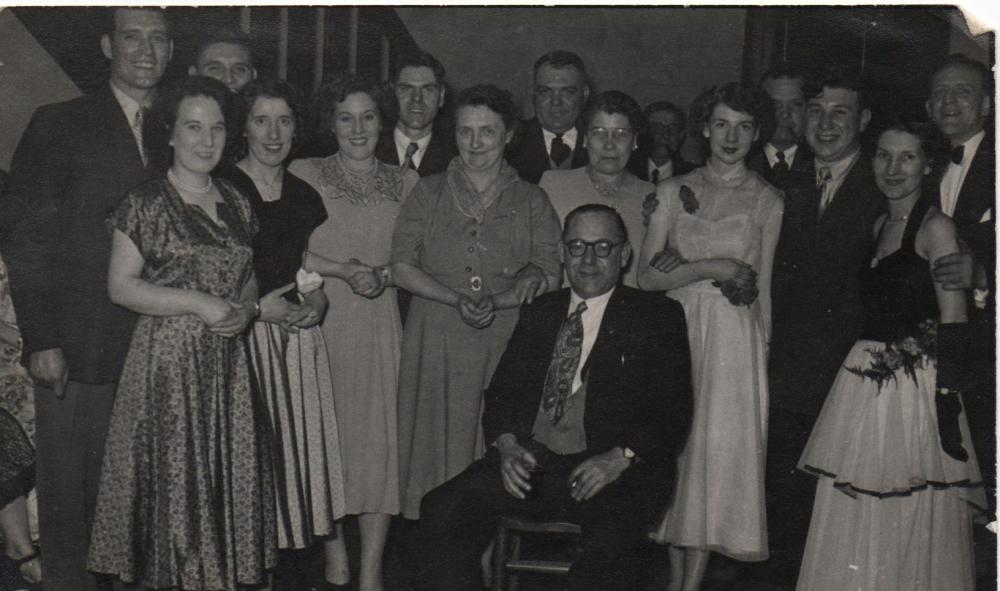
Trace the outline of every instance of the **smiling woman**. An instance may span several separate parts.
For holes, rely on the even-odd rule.
[[[394,279],[388,267],[392,232],[402,204],[419,177],[415,171],[379,162],[374,155],[383,121],[381,102],[384,89],[380,83],[362,78],[348,77],[330,82],[319,91],[324,127],[334,135],[339,150],[331,156],[293,161],[288,170],[302,178],[320,194],[328,217],[310,236],[304,268],[326,278],[323,288],[331,306],[322,323],[333,380],[333,395],[338,421],[343,462],[346,513],[359,516],[362,550],[360,589],[381,589],[381,558],[391,516],[400,512],[397,463],[396,404],[401,331]],[[342,584],[348,577],[342,534],[328,544],[326,576],[328,582]]]
[[[145,587],[211,588],[229,591],[262,582],[263,572],[276,564],[270,452],[259,421],[264,412],[251,388],[248,366],[241,335],[259,309],[250,242],[258,227],[249,202],[231,183],[209,176],[222,157],[231,116],[231,94],[225,86],[210,78],[190,77],[159,93],[153,113],[174,153],[166,179],[153,180],[131,190],[109,219],[114,232],[108,278],[110,301],[140,314],[118,386],[108,434],[87,568]]]

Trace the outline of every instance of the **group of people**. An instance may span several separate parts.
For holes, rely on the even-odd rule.
[[[234,32],[203,40],[187,78],[160,85],[174,47],[165,10],[112,8],[101,46],[112,67],[109,83],[93,94],[39,109],[21,138],[0,207],[0,311],[0,524],[7,558],[25,580],[55,591],[105,588],[114,579],[143,589],[225,590],[266,588],[279,551],[323,543],[325,588],[346,588],[350,578],[342,519],[356,515],[361,534],[359,589],[382,590],[382,558],[392,516],[418,520],[411,549],[415,589],[481,589],[481,560],[503,514],[567,518],[583,528],[568,584],[571,589],[636,589],[647,539],[670,545],[670,591],[700,589],[711,552],[766,565],[762,577],[800,589],[973,589],[972,522],[992,507],[994,306],[992,77],[984,64],[952,55],[932,74],[925,118],[902,114],[880,123],[869,147],[861,139],[872,117],[862,80],[841,68],[806,76],[784,64],[765,74],[758,89],[732,83],[703,91],[689,113],[664,100],[642,109],[625,91],[593,93],[583,59],[570,51],[549,51],[534,64],[533,119],[523,121],[511,93],[487,83],[459,91],[445,116],[445,67],[422,51],[398,57],[388,85],[349,74],[326,81],[314,96],[316,130],[296,88],[257,75],[248,38]],[[42,555],[29,536],[27,492],[37,487]],[[684,140],[705,143],[706,161],[692,164],[679,157]]]

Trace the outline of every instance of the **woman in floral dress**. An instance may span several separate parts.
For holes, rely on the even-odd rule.
[[[220,81],[192,76],[161,92],[154,107],[159,132],[167,131],[174,156],[166,176],[131,189],[110,219],[113,235],[108,285],[110,300],[140,314],[117,390],[107,441],[87,568],[145,587],[227,591],[262,583],[264,571],[276,564],[272,473],[264,407],[251,388],[245,344],[239,337],[259,311],[250,244],[257,226],[249,201],[230,183],[209,176],[221,159],[232,117],[230,92]]]
[[[760,561],[768,557],[764,496],[764,476],[767,418],[766,344],[770,333],[770,285],[773,256],[780,230],[783,207],[779,192],[746,166],[744,159],[773,111],[762,93],[733,84],[704,92],[696,102],[693,120],[701,122],[712,151],[706,165],[684,176],[669,178],[657,187],[661,206],[653,213],[639,260],[638,279],[642,289],[665,289],[684,306],[689,331],[695,399],[692,429],[680,458],[675,498],[654,536],[658,542],[671,544],[671,590],[696,591],[700,586],[711,550],[741,561]]]

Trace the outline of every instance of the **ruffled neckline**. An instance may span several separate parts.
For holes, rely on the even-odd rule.
[[[401,201],[403,196],[404,178],[405,170],[398,167],[390,166],[374,158],[371,169],[360,173],[347,169],[343,164],[340,152],[329,157],[312,160],[318,171],[317,181],[324,196],[331,199],[347,199],[355,206],[378,205],[382,200]]]

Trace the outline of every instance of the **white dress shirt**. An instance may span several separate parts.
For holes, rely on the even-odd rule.
[[[136,127],[136,115],[140,108],[147,106],[142,105],[126,94],[115,85],[112,80],[109,83],[114,96],[121,107],[127,119],[130,128],[136,141],[137,148],[142,156],[143,152],[141,130]]]
[[[672,177],[674,173],[673,164],[671,159],[661,166],[659,166],[651,159],[647,158],[647,178],[652,179],[654,170],[659,170],[659,175],[658,180],[660,181]]]
[[[765,144],[763,149],[769,164],[769,167],[773,168],[778,161],[777,153],[780,151],[770,143]],[[791,169],[799,145],[795,144],[783,151],[787,165]]]
[[[417,151],[413,154],[412,159],[415,168],[419,168],[420,164],[430,142],[432,134],[430,133],[417,140],[413,140],[408,137],[396,126],[393,134],[398,157],[398,161],[401,165],[405,162],[407,149],[411,143],[415,142],[418,146]]]
[[[572,391],[576,393],[583,384],[581,373],[597,338],[606,308],[614,289],[614,288],[604,294],[585,300],[571,290],[571,298],[567,316],[575,311],[581,301],[586,301],[587,307],[581,317],[583,328],[583,337],[579,362],[573,380]]]
[[[575,148],[577,139],[577,128],[573,127],[562,134],[562,141],[572,152]],[[542,129],[544,143],[546,151],[551,160],[551,143],[556,134],[543,128]]]
[[[982,130],[963,143],[964,151],[961,163],[957,164],[949,161],[947,168],[941,180],[940,192],[942,211],[950,217],[953,215],[961,188],[979,146],[985,136],[985,130]]]

